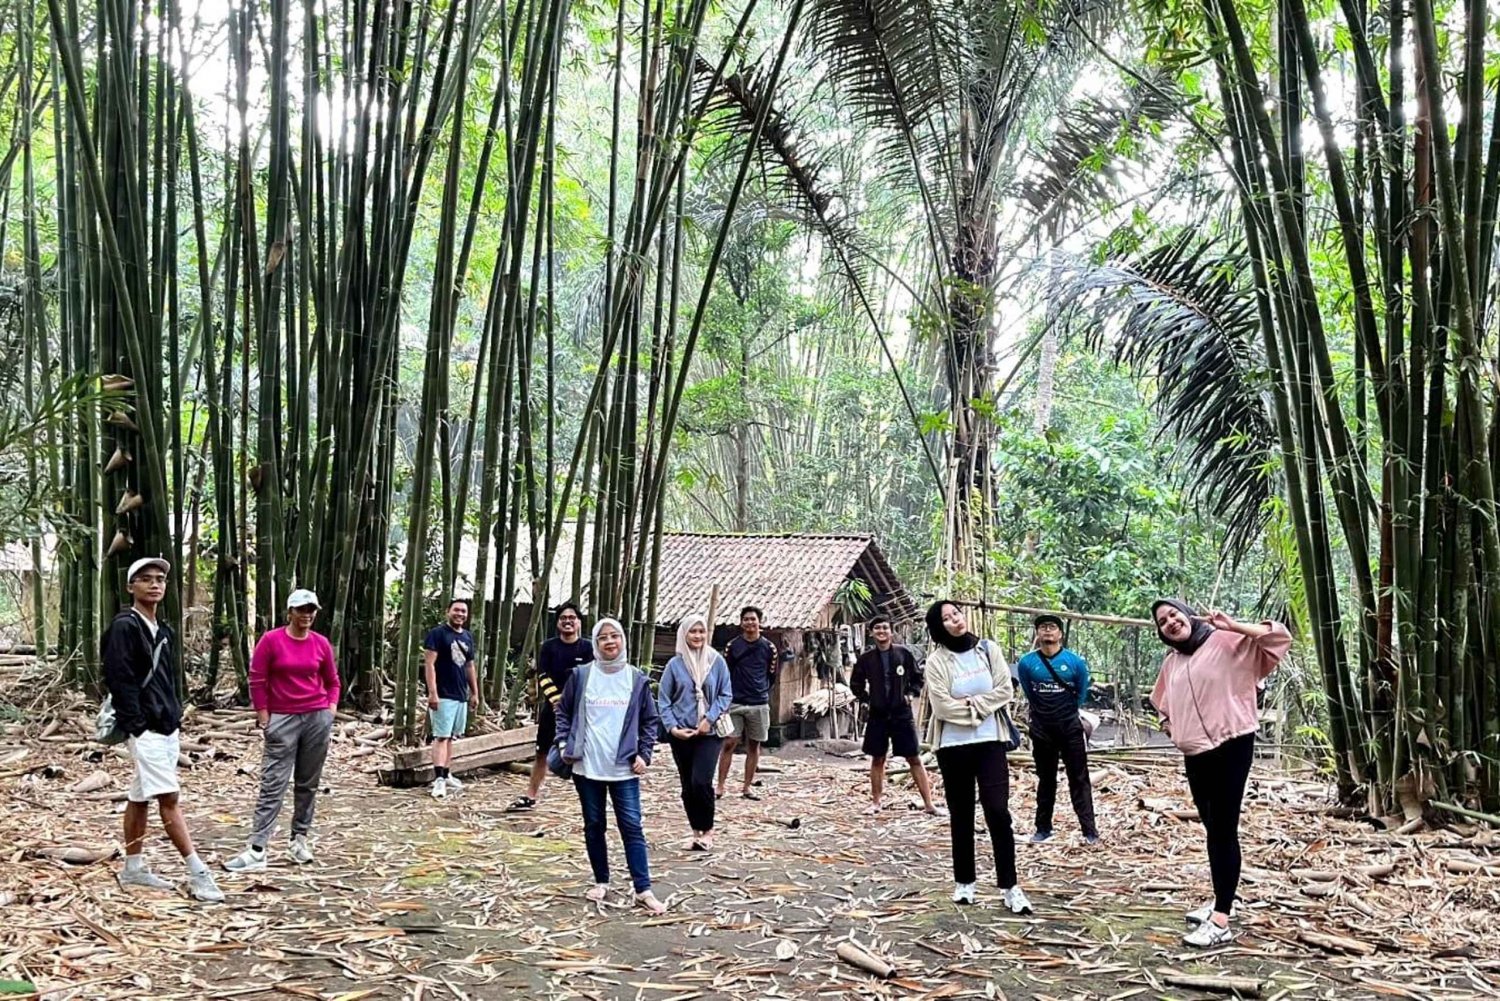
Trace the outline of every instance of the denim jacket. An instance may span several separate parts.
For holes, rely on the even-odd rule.
[[[644,672],[633,666],[626,667],[634,673],[631,702],[627,710],[616,754],[617,763],[628,766],[639,756],[647,765],[651,762],[659,727],[659,713]],[[556,721],[556,742],[563,747],[563,757],[570,762],[582,759],[582,748],[578,743],[579,730],[574,724],[583,714],[582,697],[583,674],[586,668],[598,670],[597,663],[574,668],[555,709]]]
[[[663,671],[658,688],[658,705],[662,728],[668,732],[673,728],[694,729],[698,726],[697,694],[690,671],[680,656],[674,656]],[[724,659],[714,651],[714,658],[703,685],[706,704],[705,715],[711,728],[723,713],[727,712],[732,700],[730,673]]]

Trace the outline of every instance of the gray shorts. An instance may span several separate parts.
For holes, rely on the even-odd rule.
[[[769,705],[745,705],[731,704],[728,712],[733,728],[733,737],[738,738],[747,738],[753,742],[764,743],[769,737],[770,716]]]

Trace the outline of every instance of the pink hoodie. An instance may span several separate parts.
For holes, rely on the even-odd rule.
[[[283,714],[301,714],[336,707],[340,692],[340,682],[334,654],[328,640],[318,632],[311,632],[302,640],[291,638],[284,626],[267,632],[256,645],[249,669],[249,687],[253,708]]]
[[[1266,621],[1271,631],[1257,638],[1227,630],[1214,630],[1191,657],[1174,650],[1166,654],[1150,700],[1170,723],[1170,735],[1174,744],[1187,756],[1209,751],[1232,739],[1256,731],[1259,723],[1256,701],[1257,683],[1269,675],[1291,647],[1291,636],[1283,624]]]

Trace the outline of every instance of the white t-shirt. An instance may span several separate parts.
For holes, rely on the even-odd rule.
[[[957,663],[952,676],[950,694],[956,700],[990,692],[994,687],[989,661],[982,648],[977,646],[956,655]],[[992,713],[975,727],[943,721],[939,746],[943,748],[982,742],[999,740],[999,730],[996,716]]]
[[[149,618],[137,610],[132,607],[132,612],[137,616],[146,627],[152,641],[155,640],[159,631],[159,623],[153,618]]]
[[[622,781],[634,777],[629,764],[617,764],[618,749],[634,687],[635,668],[627,665],[610,673],[596,665],[590,671],[583,702],[585,726],[581,773],[587,778],[599,781]]]

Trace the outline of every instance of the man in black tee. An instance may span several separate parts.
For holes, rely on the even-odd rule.
[[[536,752],[527,793],[517,798],[508,809],[512,812],[526,811],[535,807],[547,770],[546,756],[556,737],[555,705],[575,667],[593,661],[594,655],[590,641],[581,637],[583,621],[579,607],[569,600],[558,608],[556,623],[557,635],[543,642],[537,656],[538,703]]]
[[[468,598],[454,597],[448,606],[447,621],[430,628],[424,639],[424,677],[427,686],[434,772],[432,794],[433,798],[444,798],[447,793],[461,790],[463,783],[450,775],[453,740],[461,738],[466,731],[469,712],[478,710],[479,702],[475,639],[466,627],[470,612]]]
[[[887,758],[891,750],[907,760],[927,814],[939,817],[943,812],[933,801],[929,776],[921,760],[919,743],[909,698],[921,695],[924,677],[910,649],[895,644],[889,619],[879,615],[870,622],[870,632],[877,645],[856,660],[850,680],[851,691],[857,700],[868,705],[869,715],[862,749],[871,759],[871,804],[865,815],[877,815],[881,809]]]
[[[761,634],[761,611],[753,606],[745,606],[740,615],[742,634],[730,641],[723,653],[730,672],[732,700],[728,714],[733,726],[733,735],[724,740],[720,759],[716,795],[724,796],[735,748],[742,738],[747,742],[742,797],[753,800],[761,798],[752,789],[759,758],[760,746],[769,736],[771,683],[776,673],[776,647]]]

